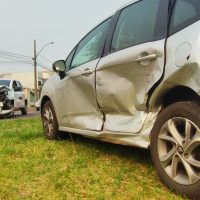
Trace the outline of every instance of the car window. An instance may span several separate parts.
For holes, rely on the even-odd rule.
[[[5,86],[9,87],[10,85],[10,80],[0,80],[0,86]]]
[[[144,0],[133,4],[123,9],[121,13],[115,30],[111,47],[112,52],[113,51],[126,48],[132,46],[150,41],[156,40],[155,36],[155,32],[159,7],[161,0]]]
[[[17,87],[22,87],[20,83],[17,81]]]
[[[91,61],[100,57],[104,46],[104,44],[103,40],[109,25],[110,19],[108,19],[97,27],[84,38],[79,44],[76,50],[71,66],[71,68],[74,68],[84,63]]]
[[[13,81],[12,87],[14,88],[12,89],[16,89],[17,88],[17,84],[16,81]]]
[[[200,19],[200,1],[198,0],[177,0],[174,9],[170,26],[170,34],[172,34],[186,27]]]
[[[77,48],[74,48],[67,58],[65,62],[66,64],[66,68],[69,69],[71,65],[72,60],[74,56],[76,49]]]
[[[18,91],[22,91],[22,87],[21,83],[17,81],[17,83]]]

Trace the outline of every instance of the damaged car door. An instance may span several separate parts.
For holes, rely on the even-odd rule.
[[[102,23],[90,32],[77,46],[72,52],[66,61],[66,65],[69,69],[66,73],[65,79],[61,80],[56,91],[57,107],[58,113],[60,113],[59,118],[60,124],[62,127],[66,127],[87,130],[101,130],[103,125],[103,115],[100,109],[96,100],[95,72],[96,67],[101,57],[103,52],[104,44],[106,38],[106,34],[110,20],[110,18]]]
[[[148,114],[147,109],[147,105],[148,93],[153,86],[160,80],[164,72],[165,54],[165,43],[167,31],[168,3],[170,3],[166,0],[149,0],[147,1],[138,1],[126,7],[116,14],[118,19],[113,26],[113,30],[109,34],[111,35],[110,40],[106,44],[106,49],[105,56],[100,61],[97,67],[96,76],[97,100],[105,116],[104,130],[108,131],[134,133],[138,133],[141,129]]]

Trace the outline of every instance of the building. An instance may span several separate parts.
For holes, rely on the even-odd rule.
[[[35,103],[35,99],[34,82],[34,73],[32,72],[19,72],[17,73],[10,73],[0,74],[0,78],[14,79],[15,80],[19,81],[23,86],[26,98],[28,99],[29,106],[33,106]],[[42,86],[49,77],[53,75],[53,72],[49,71],[39,71],[38,74],[38,86],[39,90],[40,90]]]

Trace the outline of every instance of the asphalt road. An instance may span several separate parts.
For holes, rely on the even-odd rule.
[[[15,116],[11,119],[22,118],[30,118],[38,116],[40,116],[40,112],[36,111],[28,111],[28,114],[26,115],[22,115],[20,111],[16,111],[15,114]]]

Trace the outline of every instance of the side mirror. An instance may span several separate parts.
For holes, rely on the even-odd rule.
[[[66,70],[66,65],[64,60],[60,60],[53,63],[53,70],[57,73],[58,73],[61,79],[62,79],[66,76],[65,72]]]

